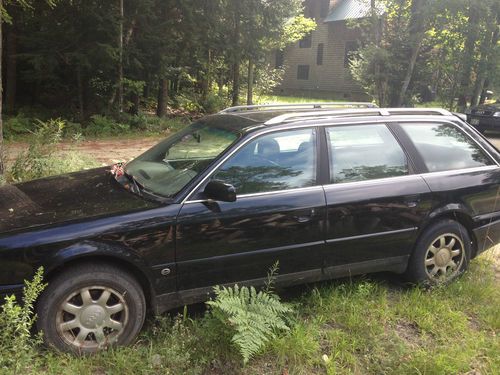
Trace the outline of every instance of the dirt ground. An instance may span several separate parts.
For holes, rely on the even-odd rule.
[[[90,156],[104,165],[109,165],[121,161],[127,161],[139,155],[163,139],[163,137],[147,137],[149,138],[125,139],[114,138],[101,140],[89,140],[80,142],[76,144],[70,143],[62,143],[60,147],[61,152],[72,150],[80,152]],[[27,144],[23,143],[11,143],[7,145],[7,166],[13,161],[19,153],[26,149]]]

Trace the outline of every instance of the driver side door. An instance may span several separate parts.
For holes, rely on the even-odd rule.
[[[317,183],[319,154],[317,145],[316,128],[270,132],[249,141],[225,161],[207,180],[193,200],[185,202],[178,217],[176,246],[178,285],[179,290],[206,288],[220,284],[247,281],[257,284],[265,280],[268,270],[275,262],[279,261],[279,277],[291,283],[300,282],[321,273],[326,213],[326,202],[323,188]],[[204,185],[213,179],[231,184],[236,188],[237,198],[235,202],[217,202],[206,199],[203,194]]]

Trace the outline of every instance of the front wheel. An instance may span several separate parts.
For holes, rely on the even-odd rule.
[[[406,275],[411,282],[433,285],[449,282],[457,277],[467,269],[469,263],[471,251],[471,241],[467,230],[460,223],[450,220],[444,220],[433,225],[422,234],[410,259]]]
[[[146,311],[144,294],[138,282],[132,276],[120,269],[106,264],[93,264],[89,263],[71,267],[51,281],[39,300],[37,311],[38,318],[37,323],[38,330],[42,331],[46,344],[64,352],[85,353],[93,353],[113,345],[126,345],[132,342],[138,334],[144,322]]]

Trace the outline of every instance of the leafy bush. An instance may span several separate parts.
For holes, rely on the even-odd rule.
[[[176,96],[175,97],[174,102],[174,106],[178,107],[190,112],[198,112],[198,113],[203,111],[202,105],[200,103],[200,96],[193,91],[186,90]]]
[[[34,306],[35,301],[46,286],[43,282],[43,269],[39,268],[32,281],[25,281],[25,286],[22,306],[17,303],[15,296],[10,296],[5,298],[5,302],[0,313],[0,347],[0,370],[6,371],[12,374],[23,374],[29,372],[37,358],[36,347],[41,341],[41,335],[32,337],[31,330],[35,321]]]
[[[213,93],[208,93],[208,94],[204,99],[200,99],[200,104],[202,108],[205,113],[215,113],[223,109],[224,108],[229,106],[229,104],[226,98],[220,96]]]
[[[208,301],[213,316],[218,319],[232,331],[232,341],[237,347],[243,359],[244,364],[248,363],[249,359],[261,350],[270,339],[276,338],[278,333],[289,330],[288,317],[292,312],[292,308],[286,304],[282,303],[277,295],[273,293],[271,288],[274,275],[277,269],[277,264],[271,268],[268,279],[268,284],[264,290],[258,291],[253,287],[240,286],[228,287],[216,287],[214,291],[216,295],[215,300]]]
[[[285,72],[285,68],[274,68],[269,63],[258,70],[256,86],[254,88],[254,93],[256,96],[260,96],[272,93],[276,87],[280,85],[283,79]]]
[[[3,126],[4,135],[6,139],[10,139],[16,136],[29,133],[33,125],[33,120],[30,118],[25,116],[23,113],[19,113],[17,116],[9,117],[4,121]]]
[[[85,134],[90,136],[107,135],[118,135],[130,131],[130,126],[116,121],[110,117],[99,115],[93,115],[90,122],[85,129]]]
[[[10,179],[15,182],[20,182],[43,177],[76,171],[86,168],[98,167],[98,164],[90,158],[79,154],[73,151],[66,152],[63,159],[56,156],[58,145],[62,140],[66,123],[61,119],[56,119],[43,122],[38,120],[38,127],[33,133],[27,150],[19,154],[9,172]],[[75,135],[73,139],[78,139],[78,135]]]

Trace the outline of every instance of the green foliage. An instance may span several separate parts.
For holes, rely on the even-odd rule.
[[[313,19],[305,17],[304,15],[299,15],[294,17],[287,20],[284,25],[282,30],[282,34],[279,40],[275,41],[270,41],[270,47],[280,49],[284,49],[288,45],[296,42],[303,38],[306,35],[316,29],[317,24]]]
[[[257,80],[254,92],[258,96],[268,95],[272,93],[275,88],[282,82],[285,72],[285,68],[274,68],[269,64],[265,64],[259,68],[257,76]]]
[[[500,372],[500,346],[498,312],[500,289],[493,265],[498,265],[498,248],[496,253],[492,250],[472,261],[470,271],[454,283],[430,290],[408,287],[381,277],[358,277],[296,288],[287,293],[294,305],[293,322],[286,334],[270,338],[246,366],[242,366],[240,355],[230,340],[238,332],[229,322],[227,313],[222,321],[213,315],[213,308],[200,317],[199,307],[185,308],[181,315],[174,318],[167,315],[147,323],[137,343],[131,347],[117,348],[91,356],[76,356],[34,349],[34,345],[17,345],[18,351],[12,348],[18,332],[27,331],[23,328],[12,335],[12,328],[5,328],[5,314],[1,314],[0,374],[41,374],[188,374],[305,374],[448,374],[469,373],[496,374]],[[11,327],[15,319],[6,321]]]
[[[390,106],[413,105],[436,100],[440,101],[440,106],[456,109],[455,98],[459,97],[459,107],[463,108],[467,100],[473,103],[477,102],[482,91],[495,86],[499,76],[498,56],[500,49],[498,27],[498,18],[500,14],[500,2],[496,0],[487,0],[479,2],[467,0],[414,0],[408,1],[384,0],[385,10],[382,22],[384,26],[379,28],[372,18],[349,22],[350,27],[359,27],[363,33],[365,42],[350,67],[352,75],[381,106]],[[414,56],[414,65],[410,62]],[[374,32],[378,27],[379,33]],[[375,36],[380,35],[379,41]]]
[[[270,339],[276,338],[278,333],[291,330],[287,322],[292,310],[290,306],[281,302],[278,296],[271,292],[272,278],[277,268],[276,264],[271,270],[268,284],[265,290],[258,291],[253,287],[240,286],[228,287],[214,287],[216,298],[206,303],[211,307],[212,315],[228,326],[233,333],[232,341],[237,347],[243,359],[244,364],[248,363],[249,359],[261,350]]]
[[[32,120],[21,112],[15,116],[9,117],[3,122],[3,126],[4,136],[6,139],[10,139],[20,135],[29,133],[33,126]]]
[[[111,117],[100,115],[94,115],[85,129],[85,134],[89,136],[106,136],[119,135],[130,131],[130,126],[127,124],[118,122]]]
[[[12,167],[7,176],[14,182],[20,182],[53,175],[76,171],[86,168],[90,168],[99,166],[93,160],[88,157],[79,154],[73,151],[66,152],[65,157],[57,157],[56,152],[63,138],[66,122],[61,119],[55,119],[44,122],[38,120],[37,130],[33,131],[29,141],[28,149],[17,156]],[[75,140],[79,139],[79,135],[75,134],[73,138]]]
[[[18,304],[15,296],[10,296],[6,297],[0,312],[0,325],[2,328],[0,331],[0,370],[7,371],[12,374],[24,374],[31,370],[37,361],[37,357],[36,346],[41,343],[41,336],[32,337],[31,330],[36,319],[34,312],[34,305],[37,298],[46,286],[43,282],[43,269],[39,268],[32,281],[25,281],[25,288],[23,294],[23,301],[22,305]]]

